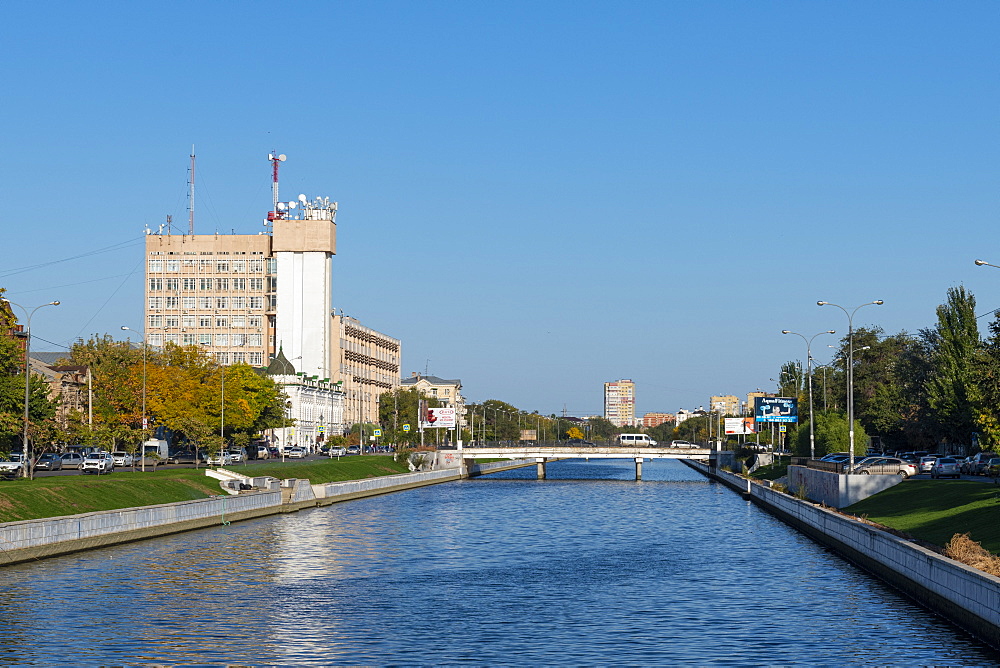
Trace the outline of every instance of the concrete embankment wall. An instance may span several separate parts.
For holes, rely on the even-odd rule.
[[[460,467],[395,475],[348,482],[311,485],[308,480],[284,480],[278,490],[248,492],[189,501],[0,524],[0,566],[89,549],[160,536],[232,522],[330,504],[335,502],[405,490],[425,485],[458,480],[464,477]],[[494,462],[474,465],[467,475],[476,475],[532,465],[532,462]]]
[[[766,487],[726,471],[710,469],[702,463],[686,462],[693,468],[739,492],[782,520],[892,585],[907,595],[993,646],[1000,649],[1000,578],[982,572],[860,521]]]

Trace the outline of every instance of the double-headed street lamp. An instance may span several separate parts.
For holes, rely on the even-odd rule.
[[[22,477],[33,479],[33,468],[30,463],[28,449],[30,374],[30,326],[31,318],[37,310],[46,306],[60,306],[59,300],[36,306],[29,312],[27,308],[2,297],[2,301],[12,306],[16,306],[24,311],[26,317],[25,332],[26,343],[25,352],[25,367],[24,380],[25,384],[24,403],[23,453],[22,465],[23,469]]]
[[[848,472],[852,471],[854,467],[854,408],[853,385],[853,316],[859,309],[869,305],[882,305],[884,300],[877,300],[857,306],[850,312],[842,306],[825,301],[818,301],[817,306],[834,306],[840,309],[848,316],[849,326],[848,390],[847,399],[849,435],[849,465]]]
[[[812,372],[812,365],[811,344],[816,337],[823,334],[835,334],[835,330],[829,330],[818,333],[807,339],[804,335],[788,330],[782,330],[782,334],[790,334],[798,336],[806,342],[807,348],[807,368],[808,386],[809,408],[810,432],[810,458],[815,460],[815,445],[814,428],[813,405]]]
[[[145,329],[142,333],[143,343],[143,374],[142,397],[142,423],[143,441],[140,447],[141,470],[145,472],[145,445],[147,424],[146,405],[147,383],[147,347]],[[121,326],[121,330],[126,331],[136,331],[127,326]]]

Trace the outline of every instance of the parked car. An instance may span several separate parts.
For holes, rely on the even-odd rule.
[[[61,468],[70,468],[79,469],[84,460],[84,456],[77,452],[68,452],[61,455]]]
[[[286,448],[285,453],[286,458],[304,458],[306,454],[305,450],[303,448],[295,446],[295,447]]]
[[[80,468],[82,474],[102,474],[114,472],[114,460],[111,454],[107,452],[88,453]]]
[[[699,447],[695,444],[685,440],[672,440],[669,447],[674,448],[696,448]]]
[[[265,445],[257,445],[256,451],[257,459],[267,459],[271,458],[271,450]]]
[[[123,467],[128,466],[132,466],[134,462],[134,459],[132,455],[124,451],[115,451],[111,453],[115,466],[119,466]]]
[[[6,458],[0,457],[0,477],[7,478],[14,478],[22,474],[22,466],[20,461],[13,458],[14,457]]]
[[[854,473],[863,474],[895,474],[900,476],[904,479],[917,474],[917,467],[913,464],[898,458],[878,458],[854,469]]]
[[[998,457],[997,453],[990,452],[988,453],[977,453],[970,462],[970,474],[975,475],[986,475],[988,463],[991,459]]]
[[[210,455],[207,459],[207,464],[211,466],[224,466],[231,465],[233,461],[232,455],[227,451],[221,451],[213,455]]]
[[[360,447],[357,445],[352,445],[347,447],[347,455],[356,455],[360,454]]]
[[[228,451],[232,459],[232,463],[239,463],[244,461],[244,451],[241,449],[232,449]]]
[[[961,477],[960,461],[950,457],[940,457],[935,460],[930,472],[932,478],[948,477],[952,477],[957,479]]]
[[[995,457],[988,460],[986,475],[994,479],[1000,477],[1000,457]]]
[[[45,453],[40,456],[35,465],[35,470],[48,470],[52,471],[62,469],[63,461],[58,453]]]
[[[328,455],[331,457],[336,457],[345,456],[347,453],[347,449],[341,446],[334,446],[329,448]]]
[[[918,466],[920,473],[927,473],[931,472],[932,468],[938,457],[935,455],[928,455],[920,458]]]
[[[281,453],[279,449],[276,447],[269,447],[268,450],[271,458],[277,458],[281,457]]]

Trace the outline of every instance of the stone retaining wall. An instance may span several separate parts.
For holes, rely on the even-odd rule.
[[[766,487],[726,471],[709,469],[702,464],[687,462],[690,466],[740,492],[769,512],[897,588],[904,593],[995,647],[1000,648],[1000,578],[982,572],[860,521]]]

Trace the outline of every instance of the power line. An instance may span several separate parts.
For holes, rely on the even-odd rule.
[[[130,239],[110,246],[86,252],[81,254],[24,267],[6,270],[0,273],[0,278],[6,277],[29,271],[46,267],[59,263],[66,262],[116,250],[120,250],[136,243],[144,237]]]

